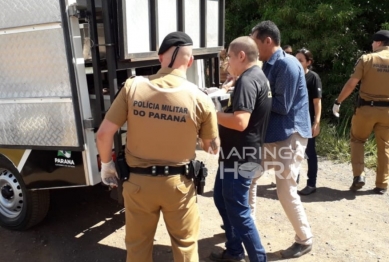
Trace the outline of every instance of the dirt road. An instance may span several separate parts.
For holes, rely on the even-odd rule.
[[[99,186],[94,187],[52,191],[51,207],[47,218],[39,225],[25,232],[13,232],[0,228],[0,261],[57,262],[73,261],[92,262],[125,261],[124,228],[124,215],[122,207],[109,197],[109,193]],[[348,164],[336,164],[330,161],[320,160],[319,167],[318,191],[314,194],[302,198],[315,237],[313,251],[309,254],[294,260],[303,261],[348,261],[389,261],[389,195],[380,196],[373,194],[374,180],[374,171],[367,171],[367,184],[361,192],[353,193],[348,190],[352,179],[351,168]],[[293,230],[278,201],[275,190],[270,184],[274,179],[270,176],[265,176],[260,179],[258,186],[258,200],[257,225],[270,262],[280,260],[279,251],[292,244],[294,236]],[[201,214],[201,229],[199,243],[199,250],[201,261],[209,261],[208,256],[211,251],[220,249],[224,246],[225,236],[220,226],[221,220],[213,203],[212,188],[217,166],[216,159],[208,158],[206,161],[211,173],[207,179],[206,194],[198,198]],[[172,261],[170,241],[162,220],[160,220],[155,239],[154,262],[163,262]],[[205,159],[206,154],[198,153],[199,158]],[[303,178],[300,183],[300,187],[306,186]]]

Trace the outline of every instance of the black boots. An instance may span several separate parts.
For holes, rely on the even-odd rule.
[[[353,182],[350,188],[350,190],[356,191],[357,190],[361,189],[365,184],[365,177],[363,176],[355,176],[353,180]]]

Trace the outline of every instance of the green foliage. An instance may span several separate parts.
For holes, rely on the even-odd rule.
[[[335,126],[324,121],[321,123],[321,131],[319,135],[316,140],[316,147],[318,155],[325,156],[330,159],[342,162],[350,162],[349,141],[344,137],[339,138],[338,133]]]
[[[316,140],[316,147],[318,155],[325,156],[329,159],[341,162],[351,162],[350,151],[350,146],[349,129],[345,130],[344,133],[339,134],[340,132],[338,131],[339,127],[335,124],[330,123],[324,119],[321,124],[321,131],[319,135]],[[365,143],[365,166],[368,168],[372,168],[376,167],[377,152],[377,148],[376,143],[373,136]]]
[[[356,19],[362,14],[362,10],[353,4],[351,0],[338,1],[332,0],[297,0],[299,1],[291,0],[282,1],[276,0],[263,0],[258,2],[262,11],[262,20],[271,20],[275,22],[280,29],[282,36],[282,42],[293,46],[295,50],[305,47],[309,49],[314,55],[315,62],[314,69],[322,76],[324,97],[328,94],[332,96],[340,92],[343,85],[352,71],[354,64],[358,57],[362,54],[362,50],[355,39],[362,33],[362,28],[360,22]]]
[[[248,35],[251,31],[251,25],[255,25],[261,18],[257,1],[253,0],[233,0],[229,1],[226,1],[226,14],[225,23],[226,37],[225,35],[227,45],[234,39],[239,36]]]
[[[271,20],[276,23],[281,32],[282,40],[282,45],[288,44],[292,46],[295,51],[303,47],[307,48],[313,53],[315,62],[313,70],[319,73],[323,84],[322,115],[327,125],[321,133],[321,137],[326,137],[327,141],[319,146],[337,159],[349,159],[349,138],[350,123],[353,112],[355,93],[341,105],[341,119],[336,119],[332,114],[332,108],[333,102],[340,92],[343,86],[348,79],[358,58],[364,53],[371,52],[371,35],[381,29],[389,29],[389,1],[375,0],[242,0],[227,0],[226,5],[226,45],[235,38],[242,35],[248,35],[253,27],[262,20]],[[367,157],[373,159],[374,155],[373,151],[368,151],[375,149],[374,143],[371,139],[366,143]],[[327,148],[336,148],[331,151]],[[373,165],[371,160],[367,160]]]
[[[341,1],[331,0],[228,0],[226,4],[226,45],[235,38],[242,35],[248,35],[253,27],[262,20],[272,20],[279,26],[282,36],[282,44],[291,44],[295,50],[305,47],[312,51],[315,59],[314,70],[320,74],[323,84],[323,95],[325,99],[332,100],[338,94],[352,72],[355,62],[363,53],[371,51],[371,34],[382,28],[389,28],[389,1],[373,0],[345,0]]]

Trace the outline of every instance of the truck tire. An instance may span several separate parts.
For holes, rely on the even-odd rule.
[[[21,175],[12,163],[12,162],[0,154],[0,225],[5,228],[12,230],[25,230],[37,224],[43,220],[47,214],[50,202],[50,195],[48,190],[43,190],[31,191],[27,190]]]

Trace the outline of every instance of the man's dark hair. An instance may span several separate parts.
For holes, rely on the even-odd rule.
[[[289,49],[287,48],[292,48],[292,46],[290,45],[285,45],[281,48],[284,50]]]
[[[265,42],[263,41],[268,37],[270,37],[274,42],[277,46],[279,46],[281,42],[281,37],[280,32],[278,28],[275,23],[269,20],[265,21],[263,21],[255,26],[252,30],[251,34],[253,35],[256,31],[257,33],[256,38],[261,40],[261,42]]]
[[[383,46],[389,46],[389,40],[385,40],[387,41],[382,41]]]

